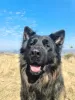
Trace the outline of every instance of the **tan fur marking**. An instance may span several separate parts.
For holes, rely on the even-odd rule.
[[[61,40],[60,36],[55,42],[57,45]]]
[[[64,87],[63,90],[61,92],[58,100],[66,100],[66,95]]]
[[[42,80],[44,85],[46,85],[47,84],[49,80],[48,75],[46,75],[42,78],[44,79]]]

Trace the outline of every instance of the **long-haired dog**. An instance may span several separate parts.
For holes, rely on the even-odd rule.
[[[27,26],[24,29],[23,39],[22,44],[22,46],[20,50],[20,65],[21,83],[21,100],[65,100],[65,91],[63,78],[61,68],[61,51],[63,44],[65,36],[65,31],[63,30],[58,31],[49,35],[50,36],[41,36],[36,34],[32,29]]]

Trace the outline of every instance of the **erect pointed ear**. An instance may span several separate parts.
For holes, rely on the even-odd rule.
[[[36,34],[32,29],[27,26],[25,27],[24,28],[24,35],[23,39],[27,40],[28,39],[35,34]]]
[[[65,31],[63,30],[61,30],[54,33],[55,34],[50,34],[50,36],[57,46],[58,45],[63,45],[64,40],[65,36]]]

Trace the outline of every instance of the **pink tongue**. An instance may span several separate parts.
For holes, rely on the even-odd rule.
[[[41,67],[42,66],[34,66],[30,65],[31,71],[35,72],[39,72]]]

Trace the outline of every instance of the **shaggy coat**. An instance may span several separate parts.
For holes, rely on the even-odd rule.
[[[20,66],[21,84],[21,100],[65,100],[65,93],[64,82],[62,74],[61,63],[61,51],[64,40],[65,35],[65,31],[63,30],[61,30],[55,33],[53,33],[48,36],[42,36],[36,35],[36,34],[33,30],[28,27],[25,27],[24,30],[22,45],[21,49],[20,50]],[[40,67],[37,67],[38,66]]]

